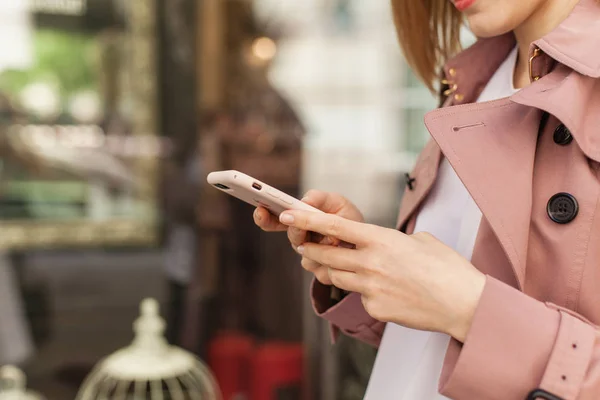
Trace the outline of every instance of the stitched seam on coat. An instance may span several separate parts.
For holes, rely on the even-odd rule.
[[[593,334],[589,329],[594,327],[586,326],[584,330],[580,330],[586,323],[578,318],[574,317],[569,309],[569,313],[564,311],[559,312],[560,318],[559,326],[556,340],[553,346],[546,370],[542,378],[541,387],[565,399],[573,399],[578,396],[587,372],[592,353],[594,338]],[[571,347],[572,343],[580,343],[576,350]],[[562,380],[563,374],[567,380]]]
[[[541,386],[543,389],[555,394],[563,395],[563,391],[560,386],[560,382],[557,378],[560,374],[560,369],[563,366],[559,363],[566,358],[564,358],[564,349],[561,345],[564,341],[563,337],[568,333],[570,326],[564,315],[559,312],[559,321],[557,335],[551,351],[547,366],[542,378]]]
[[[596,211],[598,207],[600,199],[598,195],[598,190],[596,190],[596,201],[592,212],[586,224],[582,224],[578,227],[576,235],[577,241],[574,252],[574,264],[569,274],[568,282],[569,284],[569,288],[573,288],[572,304],[569,304],[570,294],[567,294],[567,306],[575,311],[578,309],[582,281],[586,266],[586,261],[589,250],[590,237],[594,219],[595,221]],[[579,265],[579,271],[576,270]]]

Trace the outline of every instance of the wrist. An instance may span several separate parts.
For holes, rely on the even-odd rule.
[[[471,290],[465,291],[462,304],[457,311],[456,318],[452,321],[450,323],[446,333],[453,337],[459,342],[464,343],[470,330],[479,302],[485,286],[486,278],[484,274],[478,271],[474,278],[470,286]]]

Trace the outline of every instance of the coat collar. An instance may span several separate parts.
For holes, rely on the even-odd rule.
[[[596,0],[580,0],[566,19],[552,31],[532,44],[530,52],[530,58],[535,48],[541,49],[545,55],[538,60],[539,64],[549,67],[549,58],[583,75],[595,78],[600,78],[600,53],[598,49],[598,38],[600,38],[600,2]],[[476,101],[479,95],[491,77],[516,44],[514,33],[510,32],[500,36],[479,39],[475,44],[448,61],[444,68],[445,79],[450,89],[446,92],[452,97],[445,105],[466,104]],[[549,72],[550,68],[545,68],[539,76]]]
[[[595,50],[600,32],[600,4],[595,0],[581,0],[567,19],[553,31],[532,45],[532,50],[538,46],[545,55],[538,63],[541,79],[509,98],[478,104],[460,104],[474,102],[489,80],[516,43],[512,34],[481,40],[449,62],[444,69],[452,91],[446,105],[457,105],[429,112],[424,121],[437,146],[428,145],[426,161],[432,165],[417,167],[418,171],[436,171],[441,150],[451,164],[490,224],[510,262],[519,286],[524,286],[532,202],[532,184],[539,123],[542,111],[547,111],[567,125],[584,154],[600,163],[600,143],[598,131],[600,124],[600,114],[589,109],[591,104],[600,104],[599,82],[596,78],[600,77],[600,52]],[[418,207],[436,177],[425,173],[428,177],[418,191],[419,195],[412,195],[401,212],[399,221],[402,225]]]
[[[600,78],[600,55],[598,41],[600,37],[600,2],[596,0],[580,0],[571,13],[561,24],[548,34],[534,43],[548,55],[558,62],[583,75],[595,78]]]
[[[516,43],[513,33],[509,33],[498,37],[479,39],[476,43],[453,58],[445,65],[444,71],[449,89],[445,93],[450,95],[448,100],[445,105],[466,104],[475,102],[487,83],[501,64],[507,57],[511,50],[515,47]]]

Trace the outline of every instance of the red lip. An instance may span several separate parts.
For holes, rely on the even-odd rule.
[[[473,5],[476,1],[477,0],[455,0],[454,3],[455,7],[461,12],[466,10]]]

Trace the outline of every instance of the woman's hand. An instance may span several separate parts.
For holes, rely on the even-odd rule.
[[[474,312],[485,283],[485,276],[468,261],[428,233],[405,235],[399,231],[347,220],[338,216],[298,211],[287,211],[280,216],[281,223],[301,230],[315,232],[357,245],[354,249],[343,248],[310,243],[305,243],[297,249],[304,257],[328,268],[329,279],[337,288],[360,293],[364,307],[372,317],[381,321],[392,322],[412,328],[446,333],[463,342],[470,327]]]
[[[318,243],[324,245],[339,245],[350,247],[347,244],[341,243],[336,239],[293,227],[289,227],[281,223],[277,218],[262,207],[258,207],[254,213],[254,221],[262,230],[271,232],[276,231],[287,231],[290,242],[293,248],[297,251],[297,247],[307,242]],[[352,221],[363,222],[364,218],[356,206],[339,194],[311,190],[305,196],[302,201],[328,214],[332,214]],[[303,268],[314,274],[317,280],[326,285],[332,285],[327,269],[317,262],[303,256],[302,261]]]

